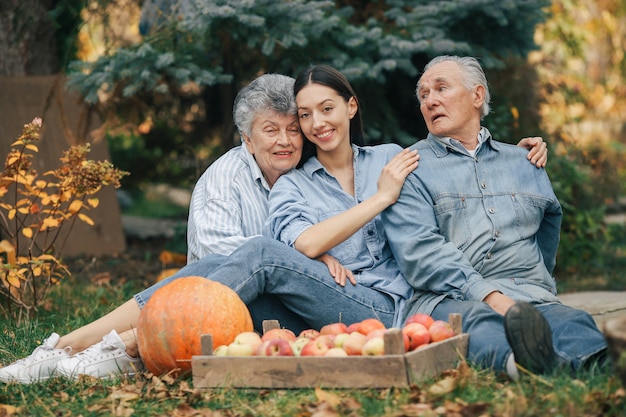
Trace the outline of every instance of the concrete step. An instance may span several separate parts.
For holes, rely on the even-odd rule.
[[[585,292],[577,292],[560,294],[559,299],[565,304],[586,311],[591,314],[601,330],[603,330],[606,321],[614,317],[626,317],[626,291],[587,291]]]

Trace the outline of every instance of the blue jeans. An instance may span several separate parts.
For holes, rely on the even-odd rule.
[[[504,317],[493,310],[486,303],[477,301],[457,301],[446,297],[433,311],[432,316],[436,319],[447,320],[450,313],[462,313],[463,331],[469,334],[468,360],[479,366],[505,372],[506,361],[512,351],[507,341],[504,328]],[[572,371],[577,371],[582,367],[587,359],[606,349],[607,345],[604,337],[596,325],[593,319],[587,312],[558,303],[534,304],[547,320],[552,330],[554,348],[559,360],[559,365],[567,367]]]
[[[392,297],[373,288],[347,283],[344,288],[336,284],[324,263],[309,258],[282,243],[272,239],[258,237],[247,242],[229,256],[210,255],[185,266],[175,274],[135,295],[135,298],[141,309],[157,289],[178,278],[188,276],[202,276],[221,283],[233,289],[248,306],[255,322],[255,329],[260,330],[260,323],[265,319],[278,319],[282,327],[286,327],[296,332],[305,328],[313,328],[318,329],[327,324],[340,321],[348,324],[372,317],[378,318],[388,327],[392,327],[395,313],[395,304]]]

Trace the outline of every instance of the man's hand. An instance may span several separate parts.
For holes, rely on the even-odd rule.
[[[505,314],[512,305],[515,304],[515,301],[509,297],[499,292],[495,291],[485,297],[483,300],[486,303],[495,311],[500,314],[504,316]]]
[[[334,277],[336,283],[343,287],[346,283],[346,278],[354,285],[356,285],[356,281],[352,272],[344,267],[337,259],[332,256],[325,253],[316,258],[325,264],[326,264],[330,274]]]

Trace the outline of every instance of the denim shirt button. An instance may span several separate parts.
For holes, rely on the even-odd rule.
[[[370,230],[367,231],[367,233],[370,237],[371,236],[374,234],[374,231],[370,229]]]
[[[494,214],[495,213],[495,209],[493,208],[491,208],[488,210],[490,214]]]
[[[490,252],[488,253],[487,253],[486,257],[487,259],[491,259],[492,257],[492,253]]]
[[[482,183],[481,184],[481,188],[485,189],[487,188],[487,184],[484,182]]]

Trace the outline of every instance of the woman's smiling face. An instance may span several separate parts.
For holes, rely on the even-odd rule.
[[[311,83],[300,90],[296,96],[299,123],[303,134],[322,152],[332,150],[345,141],[350,143],[350,121],[356,113],[358,106],[354,97],[347,101],[332,88],[319,84]]]

